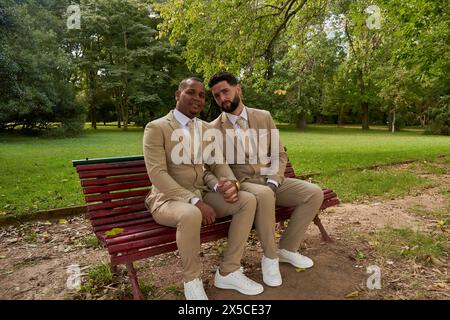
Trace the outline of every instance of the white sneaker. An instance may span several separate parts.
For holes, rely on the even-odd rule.
[[[280,262],[285,262],[289,263],[295,267],[300,268],[304,268],[304,269],[312,267],[314,265],[313,261],[309,258],[300,254],[301,253],[289,251],[284,249],[280,249],[278,252]]]
[[[248,295],[256,295],[261,293],[265,290],[262,285],[250,279],[243,274],[242,268],[225,276],[220,275],[219,269],[217,269],[214,280],[214,284],[217,288],[226,289],[233,289],[238,291],[243,294]]]
[[[278,258],[274,259],[270,259],[266,257],[263,255],[261,262],[262,272],[263,276],[263,280],[266,285],[273,287],[279,286],[282,284],[282,280],[279,268],[279,260]]]
[[[201,279],[198,278],[188,282],[184,282],[184,292],[186,300],[208,300],[208,298],[204,290],[203,284]]]

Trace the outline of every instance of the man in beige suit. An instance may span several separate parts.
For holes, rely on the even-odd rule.
[[[270,113],[267,111],[245,107],[241,99],[241,88],[236,77],[227,72],[220,72],[212,76],[208,84],[215,100],[223,112],[217,119],[210,123],[215,128],[220,129],[224,136],[237,132],[237,138],[243,138],[243,145],[250,148],[245,148],[244,163],[232,162],[227,158],[229,164],[236,177],[240,181],[241,189],[256,195],[257,203],[255,225],[264,253],[261,261],[263,280],[268,286],[278,286],[283,283],[279,269],[279,262],[286,262],[298,268],[308,268],[313,266],[313,261],[297,252],[307,228],[317,213],[323,201],[323,192],[317,185],[297,179],[285,178],[284,173],[287,162],[287,156],[277,134],[276,127]],[[275,205],[290,207],[295,207],[288,226],[279,242],[279,249],[277,253],[275,238]],[[267,139],[260,139],[252,144],[258,144],[258,149],[265,150],[264,155],[271,160],[265,164],[259,157],[255,164],[249,155],[252,143],[247,140],[246,136],[252,138],[248,133],[253,129],[256,134],[253,138],[267,136]],[[228,150],[229,146],[224,140],[225,153],[235,153],[237,142],[234,150]],[[270,166],[274,165],[278,166],[273,170],[265,170]],[[269,131],[276,134],[272,136]]]
[[[144,135],[143,143],[146,168],[153,185],[152,190],[146,199],[146,205],[157,223],[177,228],[176,240],[183,267],[184,292],[187,300],[207,300],[200,276],[201,270],[199,253],[200,249],[200,226],[213,223],[215,219],[232,214],[232,221],[229,229],[227,250],[215,275],[215,285],[220,288],[237,290],[243,294],[254,295],[263,292],[263,287],[245,276],[240,267],[240,261],[253,223],[256,206],[255,197],[250,193],[238,190],[239,186],[234,175],[227,164],[215,164],[205,165],[202,161],[202,149],[205,145],[201,138],[201,131],[209,129],[207,124],[196,117],[205,106],[205,89],[200,79],[192,77],[182,81],[176,93],[176,108],[167,115],[147,124]],[[204,181],[205,167],[209,170]]]

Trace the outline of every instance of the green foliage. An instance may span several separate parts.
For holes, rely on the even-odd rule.
[[[81,80],[79,89],[83,92],[89,111],[91,121],[94,128],[98,120],[104,120],[109,121],[110,113],[115,114],[119,124],[127,129],[129,122],[133,121],[138,125],[143,126],[150,120],[166,112],[174,103],[174,93],[181,78],[187,76],[187,70],[183,61],[179,55],[180,46],[171,46],[166,39],[158,37],[156,26],[160,22],[160,18],[156,16],[149,17],[148,8],[152,1],[140,0],[123,1],[119,0],[83,0],[81,3],[83,19],[83,25],[81,30],[73,30],[70,34],[70,44],[79,51],[76,61]]]
[[[110,265],[107,263],[102,262],[101,264],[95,265],[90,268],[87,277],[83,281],[81,285],[80,292],[94,294],[100,291],[103,287],[107,285],[112,284],[113,280],[113,276]]]
[[[6,70],[1,68],[0,74],[6,74],[6,91],[0,91],[0,129],[14,128],[20,126],[23,130],[46,129],[50,127],[52,123],[62,123],[64,130],[72,134],[80,131],[80,127],[73,126],[72,122],[85,112],[76,105],[73,85],[68,81],[74,71],[70,51],[62,45],[64,21],[60,17],[61,12],[55,0],[45,2],[30,0],[20,3],[8,2],[4,9],[12,22],[8,26],[9,30],[1,40],[2,53],[0,57],[0,65],[7,65]]]
[[[161,33],[169,35],[172,42],[181,41],[187,43],[183,55],[191,69],[207,77],[223,68],[240,75],[246,86],[243,97],[253,105],[274,111],[282,120],[289,119],[302,128],[307,116],[317,122],[336,121],[340,124],[362,122],[363,129],[368,129],[370,122],[386,123],[393,132],[406,125],[420,124],[422,128],[428,125],[431,133],[448,134],[448,102],[441,102],[448,95],[450,60],[448,46],[450,34],[449,5],[444,1],[423,0],[403,1],[369,0],[309,1],[294,0],[244,1],[227,0],[213,1],[191,0],[187,1],[169,0],[157,6],[164,20],[161,25]],[[370,14],[366,9],[371,5],[376,5],[381,12],[380,28],[369,28],[368,21]],[[278,90],[284,94],[277,95],[273,93]]]
[[[98,238],[94,235],[88,235],[81,240],[81,244],[85,247],[94,249],[99,248],[102,246],[101,243]]]

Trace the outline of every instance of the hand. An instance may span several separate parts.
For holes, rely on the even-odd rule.
[[[219,192],[223,194],[224,198],[225,201],[229,203],[234,203],[238,201],[238,191],[235,183],[223,177],[220,177],[218,182],[217,189]]]
[[[212,207],[200,200],[200,201],[197,202],[196,206],[200,209],[202,216],[202,223],[203,225],[207,225],[211,224],[215,222],[216,214],[215,210]]]

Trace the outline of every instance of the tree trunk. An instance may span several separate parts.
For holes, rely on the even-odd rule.
[[[343,124],[344,111],[344,107],[342,105],[339,110],[338,119],[337,123],[338,127],[341,127]]]
[[[128,130],[129,114],[128,108],[128,104],[125,100],[122,105],[123,124],[124,125],[123,130]]]
[[[96,109],[95,105],[91,105],[90,110],[91,126],[93,129],[97,129],[96,123],[97,125],[96,114]]]
[[[362,120],[362,129],[364,130],[368,130],[369,128],[369,104],[366,100],[361,102]],[[358,70],[358,83],[360,91],[360,96],[364,98],[365,100],[365,85],[363,76],[363,72],[360,67]]]
[[[391,132],[394,133],[395,133],[395,129],[396,113],[394,109],[392,112],[393,114],[391,124]]]
[[[369,130],[369,106],[368,102],[364,101],[361,105],[362,105],[362,129],[365,130]]]
[[[120,130],[121,126],[122,116],[121,111],[119,106],[116,107],[117,113],[117,117],[118,127]]]
[[[305,130],[307,125],[306,120],[306,114],[303,110],[301,113],[297,114],[296,124],[296,128],[300,130],[300,131],[304,131]]]

